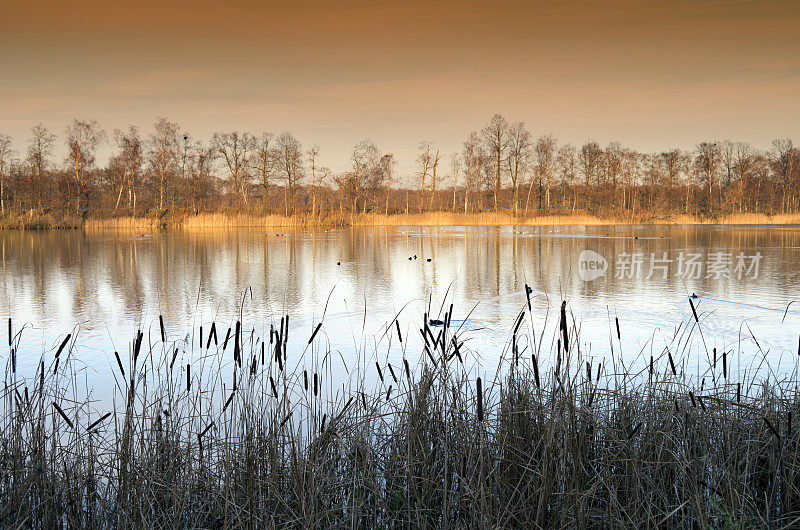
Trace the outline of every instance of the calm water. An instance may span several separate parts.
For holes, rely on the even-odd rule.
[[[564,298],[579,325],[581,348],[595,358],[608,358],[612,348],[631,366],[673,344],[675,331],[693,320],[687,297],[695,293],[703,334],[677,355],[691,364],[702,348],[732,351],[748,366],[766,358],[775,374],[787,373],[796,366],[800,328],[800,303],[787,306],[800,295],[800,227],[698,227],[608,226],[600,227],[476,227],[357,229],[284,232],[234,231],[193,233],[170,232],[147,235],[91,234],[69,231],[32,232],[0,231],[2,258],[1,314],[13,317],[14,333],[23,328],[18,362],[22,370],[33,370],[42,355],[50,353],[67,333],[78,333],[74,358],[86,366],[94,383],[109,382],[114,351],[127,352],[135,329],[142,328],[154,343],[159,337],[158,314],[163,315],[170,340],[199,341],[192,331],[216,321],[223,331],[242,314],[245,329],[261,334],[285,314],[291,315],[290,348],[301,352],[314,326],[322,320],[321,340],[345,362],[360,355],[395,351],[399,345],[382,332],[398,313],[410,353],[419,337],[418,329],[429,302],[435,317],[442,305],[454,304],[454,319],[467,330],[468,346],[478,351],[487,366],[497,361],[520,309],[526,304],[525,283],[532,288],[533,329],[538,335],[545,326],[546,351],[552,341],[558,306]],[[608,264],[604,274],[592,280],[581,267],[580,257],[602,269],[602,259]],[[616,338],[614,318],[619,318],[622,340]]]

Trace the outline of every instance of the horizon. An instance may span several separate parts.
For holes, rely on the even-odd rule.
[[[495,7],[442,1],[431,5],[352,2],[330,6],[316,2],[219,5],[207,2],[162,5],[147,1],[131,14],[90,1],[80,8],[12,3],[0,28],[0,45],[9,50],[0,91],[7,107],[0,119],[0,132],[12,135],[16,152],[24,153],[31,127],[40,121],[58,136],[55,160],[64,158],[63,132],[72,119],[95,119],[107,133],[135,124],[145,135],[160,115],[176,122],[194,137],[209,140],[214,131],[291,132],[307,147],[321,145],[320,162],[337,173],[346,169],[351,148],[362,139],[371,138],[381,150],[395,154],[401,179],[412,175],[418,143],[428,139],[448,155],[458,151],[471,130],[480,130],[495,112],[512,121],[524,121],[535,137],[551,133],[562,143],[577,145],[591,139],[604,146],[614,141],[643,153],[676,148],[691,149],[701,141],[731,139],[767,149],[773,139],[794,137],[800,112],[800,29],[800,4],[783,0],[665,1],[615,0],[611,2],[571,1],[554,7],[505,2]],[[101,166],[113,149],[107,142],[97,154]]]

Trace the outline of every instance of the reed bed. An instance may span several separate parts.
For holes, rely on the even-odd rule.
[[[493,212],[471,213],[433,212],[413,214],[388,214],[370,213],[353,215],[334,213],[321,217],[313,217],[302,214],[286,216],[277,214],[263,215],[248,214],[234,211],[203,213],[195,215],[123,217],[89,217],[85,219],[66,219],[59,222],[51,216],[26,218],[21,217],[13,222],[7,220],[2,226],[32,229],[42,228],[79,227],[92,231],[115,230],[148,232],[166,228],[177,228],[186,230],[199,231],[238,228],[259,228],[340,227],[350,226],[363,227],[394,226],[489,226],[506,225],[529,226],[633,224],[677,225],[684,224],[732,224],[737,225],[764,224],[791,225],[800,224],[800,215],[782,214],[769,216],[762,214],[743,214],[712,216],[697,216],[680,214],[663,216],[645,215],[595,215],[584,212],[568,212],[543,215],[515,216],[508,212]]]
[[[488,376],[449,310],[404,325],[416,331],[404,335],[398,319],[385,325],[383,337],[400,356],[360,352],[348,369],[353,378],[337,381],[331,367],[337,357],[326,345],[324,321],[300,337],[285,315],[261,337],[242,321],[192,330],[188,338],[173,341],[160,321],[154,338],[135,333],[126,352],[115,352],[111,367],[116,382],[111,397],[102,407],[83,386],[79,341],[68,335],[42,356],[35,374],[25,377],[16,370],[24,331],[13,331],[11,320],[0,429],[0,524],[4,527],[364,527],[525,527],[659,527],[684,528],[791,527],[800,521],[800,464],[797,375],[778,380],[740,377],[728,352],[665,350],[635,373],[614,359],[599,363],[581,350],[579,330],[564,304],[550,326],[526,304],[518,315],[497,368]],[[708,359],[708,369],[694,377],[684,369],[692,355]],[[697,314],[681,331],[684,337],[702,332]],[[614,322],[611,349],[623,346],[619,323]],[[677,346],[690,344],[678,336]]]

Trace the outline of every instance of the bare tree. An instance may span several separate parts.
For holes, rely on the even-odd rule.
[[[290,132],[283,132],[277,139],[277,145],[278,161],[281,172],[286,182],[284,190],[284,199],[285,215],[289,215],[288,201],[291,197],[292,207],[292,213],[294,213],[294,200],[297,184],[303,173],[302,154],[302,148],[300,142]]]
[[[771,155],[773,170],[780,183],[782,190],[782,202],[781,209],[786,213],[797,211],[798,207],[796,191],[800,174],[800,165],[798,165],[798,149],[794,147],[791,139],[777,139],[772,142],[773,147]]]
[[[591,207],[591,187],[597,180],[602,161],[603,151],[597,142],[590,141],[582,146],[578,155],[580,169],[584,177],[585,187],[584,191],[585,205],[588,211]]]
[[[542,183],[544,183],[544,198],[545,208],[549,211],[551,204],[551,200],[550,193],[556,166],[557,150],[557,142],[554,136],[552,134],[538,138],[534,150],[536,162],[535,172],[539,186],[539,208],[542,209],[542,192],[541,194]],[[528,204],[533,184],[533,180],[531,180],[528,191],[525,207],[525,215],[527,215]]]
[[[179,128],[177,124],[162,117],[158,119],[154,125],[154,130],[149,139],[150,149],[149,154],[150,164],[159,185],[159,209],[164,210],[164,200],[167,187],[171,186],[177,169],[178,147],[178,134]],[[175,190],[170,189],[172,196]]]
[[[532,137],[530,132],[526,128],[524,122],[515,122],[508,128],[508,155],[506,159],[506,163],[512,188],[512,207],[513,215],[516,216],[518,209],[518,184],[523,176],[530,170],[532,155]]]
[[[499,114],[495,114],[490,120],[488,125],[483,129],[482,133],[487,149],[489,155],[493,161],[494,177],[494,210],[498,211],[498,196],[501,190],[503,161],[505,159],[509,144],[509,125],[505,118]]]
[[[245,206],[247,206],[247,193],[250,177],[249,171],[250,167],[250,159],[257,146],[256,139],[248,133],[241,133],[235,131],[228,133],[213,133],[212,143],[216,150],[225,162],[235,195],[240,193]]]
[[[123,192],[127,187],[127,200],[128,206],[135,216],[136,202],[136,185],[140,176],[143,159],[143,145],[137,128],[131,125],[126,133],[120,130],[113,131],[118,150],[118,154],[111,160],[119,172],[118,191],[114,209],[118,208]]]
[[[37,207],[41,209],[41,200],[44,190],[43,186],[47,177],[47,173],[50,162],[49,160],[52,156],[56,137],[41,122],[32,127],[28,150],[27,160],[31,175],[31,183],[34,194]]]
[[[562,185],[565,190],[572,189],[573,193],[571,204],[571,208],[574,212],[577,206],[577,188],[576,184],[577,174],[577,151],[575,147],[567,143],[559,149],[556,162],[557,162],[558,171],[561,176]]]
[[[713,190],[715,185],[719,187],[718,175],[722,159],[722,155],[720,146],[718,142],[704,142],[698,145],[695,160],[695,166],[703,181],[707,185],[708,195],[708,205],[709,209],[713,209],[714,205],[714,195]]]
[[[200,142],[195,142],[189,152],[189,174],[191,181],[192,210],[197,214],[202,204],[212,193],[213,183],[212,173],[214,163],[218,156],[218,152],[213,145],[207,146]]]
[[[420,197],[419,204],[419,212],[422,213],[424,208],[424,193],[426,181],[434,161],[432,153],[433,148],[431,142],[427,141],[420,142],[418,149],[417,164],[418,168],[417,175],[417,179],[419,182]]]
[[[6,190],[8,174],[14,152],[12,148],[12,138],[8,135],[4,134],[0,134],[0,215],[5,215]]]
[[[279,160],[279,154],[276,149],[273,134],[265,131],[258,139],[254,157],[253,158],[253,166],[259,180],[262,191],[262,205],[266,213],[269,189],[271,181],[275,178]]]
[[[468,213],[470,191],[474,185],[476,187],[480,177],[481,168],[484,162],[484,156],[478,133],[474,131],[472,131],[463,145],[462,156],[464,164],[464,187],[465,191],[464,202],[464,212]]]
[[[385,215],[388,215],[389,203],[389,196],[395,167],[397,163],[392,153],[383,154],[380,160],[380,167],[381,171],[384,176],[385,186],[385,195],[386,199],[385,206]]]
[[[67,128],[67,136],[66,140],[71,168],[77,184],[77,213],[81,211],[87,191],[87,181],[90,176],[89,172],[95,161],[95,150],[106,134],[98,126],[95,120],[88,121],[74,120],[72,125]]]
[[[307,152],[308,160],[311,166],[312,186],[312,205],[311,214],[312,220],[316,215],[316,205],[317,167],[316,163],[320,150],[319,145],[313,145]]]

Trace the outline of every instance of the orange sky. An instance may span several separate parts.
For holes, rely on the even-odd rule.
[[[14,135],[18,152],[24,151],[30,127],[40,120],[61,135],[71,118],[96,118],[108,132],[132,122],[147,130],[157,116],[167,116],[198,137],[208,137],[214,130],[292,131],[305,143],[322,145],[322,161],[336,170],[345,168],[349,148],[365,136],[399,157],[402,171],[410,171],[419,140],[432,140],[449,153],[457,149],[470,130],[481,128],[495,111],[525,122],[536,136],[551,132],[561,140],[579,143],[590,137],[604,144],[615,139],[640,150],[690,146],[707,138],[743,139],[765,148],[775,137],[797,137],[800,120],[800,0],[580,0],[509,2],[404,1],[272,2],[217,1],[57,2],[3,0],[0,25],[0,131]]]

